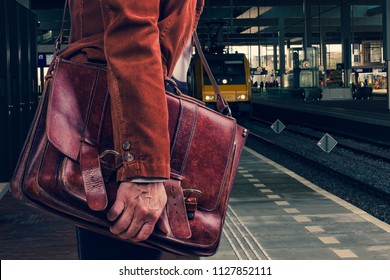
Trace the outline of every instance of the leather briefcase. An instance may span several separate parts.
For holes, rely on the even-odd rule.
[[[71,222],[78,226],[109,236],[116,238],[109,230],[110,223],[106,217],[106,213],[113,203],[119,185],[115,180],[117,152],[113,150],[112,130],[106,69],[100,65],[75,63],[56,57],[47,78],[44,92],[21,154],[11,184],[11,191],[14,197],[28,205]],[[156,227],[152,235],[143,244],[178,254],[187,255],[209,256],[216,252],[220,240],[229,198],[239,161],[240,156],[248,131],[237,124],[235,119],[210,109],[197,100],[181,94],[174,86],[173,92],[166,92],[169,115],[169,130],[171,145],[171,179],[165,182],[168,199],[162,218],[168,219],[172,232],[166,235]],[[106,199],[107,207],[101,207],[101,199]]]

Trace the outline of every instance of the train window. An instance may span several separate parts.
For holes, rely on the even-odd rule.
[[[243,74],[245,70],[243,66],[243,61],[225,61],[225,73],[230,75],[234,75]]]
[[[223,61],[209,61],[209,65],[211,69],[213,74],[215,75],[222,74],[223,72]]]
[[[214,60],[210,59],[209,64],[212,71],[218,84],[222,85],[237,84],[246,84],[245,72],[245,68],[244,61],[235,59],[231,60],[222,60],[220,57],[219,60]],[[206,72],[204,71],[204,85],[210,85],[211,83],[208,77]]]

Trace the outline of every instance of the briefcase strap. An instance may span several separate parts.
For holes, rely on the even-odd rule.
[[[108,103],[108,95],[102,94],[97,94],[97,90],[104,90],[104,87],[98,85],[106,78],[101,76],[100,71],[97,71],[95,78],[96,85],[93,89],[89,102],[89,107],[87,110],[88,114],[86,121],[82,140],[80,146],[80,166],[88,205],[92,210],[101,211],[105,209],[108,204],[108,200],[100,162],[100,155],[98,150],[101,130],[105,110]]]
[[[202,64],[210,80],[217,98],[217,109],[219,112],[229,116],[232,116],[231,111],[229,106],[225,99],[223,98],[218,86],[218,85],[212,72],[209,66],[199,41],[199,38],[197,32],[195,31],[193,35],[193,39],[196,47],[196,49],[201,59]]]

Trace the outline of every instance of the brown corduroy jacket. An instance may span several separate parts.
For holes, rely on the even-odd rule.
[[[169,178],[170,168],[169,162],[170,158],[169,148],[168,117],[164,86],[164,76],[171,76],[175,65],[197,25],[205,0],[68,0],[71,14],[71,30],[69,40],[69,46],[62,52],[62,56],[74,61],[107,63],[108,75],[108,84],[110,92],[115,149],[122,154],[123,165],[118,172],[117,180],[122,181],[137,178]]]

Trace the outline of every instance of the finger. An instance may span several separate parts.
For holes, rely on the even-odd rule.
[[[154,224],[149,222],[150,223],[145,223],[137,234],[134,238],[132,238],[133,241],[138,242],[147,240],[152,233],[154,229]]]
[[[121,234],[126,232],[132,223],[134,219],[134,209],[132,208],[130,209],[126,209],[126,210],[122,212],[122,214],[110,228],[110,231],[115,234]]]
[[[108,212],[107,215],[108,220],[111,221],[115,221],[120,215],[123,211],[125,207],[123,200],[119,199],[116,199],[115,202]]]
[[[148,223],[148,221],[136,219],[135,215],[130,224],[126,230],[121,232],[122,233],[118,234],[121,239],[128,239],[136,241],[134,239],[139,232],[142,228],[145,223]]]
[[[140,238],[144,240],[152,233],[153,229],[153,228],[158,219],[160,215],[156,215],[159,214],[156,210],[146,209],[144,208],[146,207],[138,207],[134,209],[133,215],[133,219],[132,219],[130,224],[127,229],[126,232],[121,233],[120,237],[126,239],[132,239],[132,240],[137,236],[144,226],[146,224],[150,224],[152,227],[150,231],[148,236]],[[151,226],[147,226],[148,229]],[[137,240],[139,239],[138,237]]]

